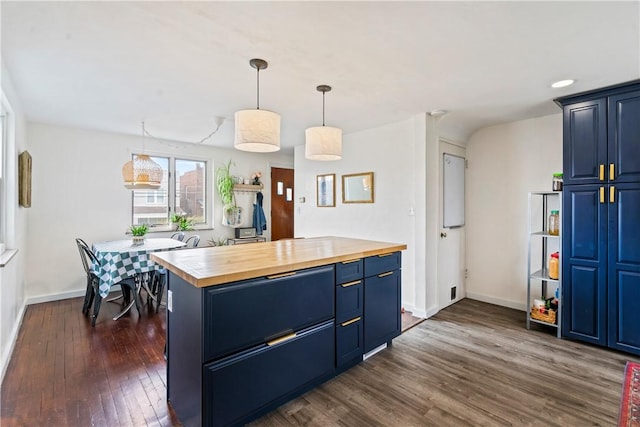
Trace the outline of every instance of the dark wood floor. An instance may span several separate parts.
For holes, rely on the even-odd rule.
[[[254,422],[253,426],[487,426],[500,425],[559,426],[616,425],[625,361],[640,359],[624,354],[565,340],[559,340],[543,329],[528,332],[524,327],[524,313],[471,300],[463,300],[412,328],[395,340],[393,346]],[[165,313],[133,315],[114,322],[110,318],[120,307],[106,303],[94,331],[80,312],[81,298],[62,301],[29,306],[1,391],[1,426],[109,426],[180,425],[166,402],[166,374],[163,356]]]

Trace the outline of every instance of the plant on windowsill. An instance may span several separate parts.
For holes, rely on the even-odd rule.
[[[141,225],[134,225],[130,226],[130,231],[132,235],[132,245],[140,245],[144,244],[144,237],[148,231],[148,227],[145,223]]]
[[[189,231],[194,229],[192,220],[185,215],[175,214],[171,216],[171,223],[176,226],[176,231]]]
[[[208,240],[209,245],[212,246],[226,246],[228,242],[227,239],[228,238],[221,237],[217,238],[213,237],[212,238]]]
[[[218,167],[216,171],[216,186],[223,205],[223,210],[222,225],[233,227],[241,223],[241,216],[242,210],[236,203],[234,189],[235,180],[230,171],[232,162],[230,159],[229,162]]]

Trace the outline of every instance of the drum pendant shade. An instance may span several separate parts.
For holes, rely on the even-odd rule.
[[[340,128],[325,126],[325,93],[331,91],[331,87],[327,85],[318,85],[317,90],[323,94],[323,106],[322,110],[323,114],[322,126],[307,128],[305,132],[305,158],[312,160],[329,161],[342,159],[342,131]]]

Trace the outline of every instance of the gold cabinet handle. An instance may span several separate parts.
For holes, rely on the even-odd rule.
[[[611,204],[615,203],[615,186],[611,186],[610,189],[610,202]]]
[[[604,181],[604,168],[605,168],[604,164],[600,164],[599,169],[599,179],[600,181]]]
[[[361,282],[361,280],[355,280],[357,281],[348,282],[341,285],[341,287],[345,288],[348,287],[362,283]]]
[[[358,317],[353,319],[352,319],[348,321],[341,323],[341,326],[344,327],[356,322],[357,322],[362,319],[360,318],[362,317]]]
[[[285,277],[292,276],[296,274],[295,270],[294,272],[290,272],[279,274],[268,276],[267,275],[267,279],[275,279]]]
[[[605,192],[604,187],[600,187],[600,202],[601,204],[605,203]]]
[[[267,342],[267,346],[272,346],[289,340],[294,338],[298,335],[295,333],[290,333],[290,334],[283,336]]]
[[[378,275],[377,277],[382,278],[393,274],[393,271],[391,271],[389,272],[383,273]]]
[[[362,259],[356,259],[354,260],[343,261],[340,263],[344,264],[348,264],[358,262]]]
[[[380,257],[380,258],[390,256],[394,254],[392,253],[389,253],[385,254],[381,254],[377,256]]]
[[[612,181],[615,179],[615,167],[614,163],[610,163],[609,168],[609,180]]]

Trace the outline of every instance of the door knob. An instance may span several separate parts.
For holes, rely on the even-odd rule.
[[[447,237],[447,233],[445,232],[441,232],[440,236],[442,237],[440,238],[445,238]]]

